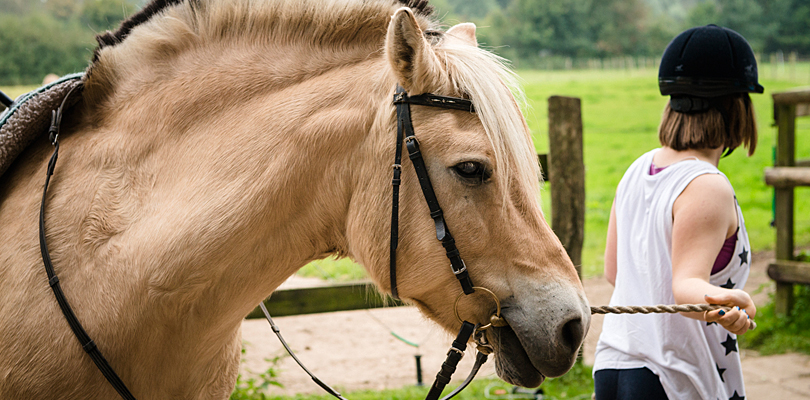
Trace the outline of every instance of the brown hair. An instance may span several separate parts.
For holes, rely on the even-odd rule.
[[[723,147],[733,149],[741,145],[748,149],[749,156],[754,153],[757,142],[757,129],[752,104],[748,93],[742,93],[716,99],[718,106],[725,109],[728,117],[729,128],[727,131],[723,116],[718,110],[713,108],[706,112],[692,114],[673,111],[668,102],[664,111],[659,129],[659,140],[662,145],[680,151],[690,149],[699,149]]]

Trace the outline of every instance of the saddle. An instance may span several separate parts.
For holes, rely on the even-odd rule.
[[[40,136],[47,134],[53,111],[57,109],[69,91],[82,83],[84,72],[64,76],[56,81],[21,96],[7,109],[0,114],[0,175],[1,177],[24,149]],[[68,108],[74,105],[80,100],[81,96],[72,96],[64,107]]]

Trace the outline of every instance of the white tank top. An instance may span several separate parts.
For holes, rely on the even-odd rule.
[[[745,396],[744,385],[736,337],[716,323],[709,324],[677,314],[619,315],[610,314],[605,317],[595,356],[594,372],[601,369],[627,369],[647,367],[658,376],[669,399],[739,400]],[[648,175],[656,149],[638,158],[626,172],[618,187],[614,203],[616,215],[617,241],[617,275],[610,305],[642,305],[673,304],[671,255],[672,211],[674,202],[691,181],[702,174],[724,174],[711,164],[696,160],[687,160],[676,163],[655,175]],[[727,288],[743,289],[748,277],[750,264],[750,246],[741,211],[735,197],[739,228],[734,254],[728,265],[710,277],[710,284]]]

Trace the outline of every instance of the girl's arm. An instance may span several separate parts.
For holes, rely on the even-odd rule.
[[[615,208],[615,200],[610,213],[604,258],[604,274],[606,279],[611,285],[615,286],[615,282],[617,270],[617,234]]]
[[[672,288],[675,301],[680,304],[709,303],[737,307],[723,314],[718,310],[707,313],[682,313],[687,317],[718,323],[731,332],[737,334],[745,333],[748,329],[748,318],[756,315],[756,308],[748,293],[738,289],[725,289],[709,283],[712,266],[726,238],[731,236],[737,229],[737,216],[732,189],[724,177],[716,174],[705,174],[694,179],[676,200],[673,207],[672,250]]]

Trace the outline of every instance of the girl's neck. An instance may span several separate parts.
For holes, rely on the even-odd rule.
[[[653,163],[658,167],[663,167],[671,165],[678,162],[690,159],[695,159],[707,162],[717,167],[724,150],[722,147],[711,149],[690,149],[678,151],[666,146],[662,146],[660,150],[656,152],[653,158]]]

